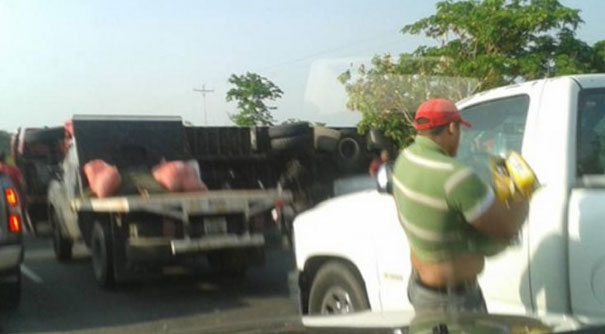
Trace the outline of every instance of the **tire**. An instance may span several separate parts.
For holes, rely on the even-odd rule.
[[[16,269],[14,274],[16,278],[16,281],[10,282],[6,282],[0,283],[0,310],[5,311],[14,311],[19,306],[21,298],[21,273],[19,268]]]
[[[270,128],[268,130],[269,137],[272,139],[288,137],[293,137],[298,136],[309,135],[312,133],[312,129],[307,122],[298,122],[296,123],[286,124]]]
[[[212,268],[214,270],[222,276],[239,279],[243,278],[245,276],[247,269],[247,263],[243,259],[242,254],[238,254],[237,251],[219,251],[213,252],[207,255],[208,262]]]
[[[96,280],[99,285],[104,288],[112,288],[115,284],[115,278],[114,273],[112,245],[111,238],[107,228],[99,222],[95,222],[93,228],[90,249],[91,247],[91,252],[93,271]]]
[[[360,166],[363,159],[361,146],[359,143],[359,141],[352,137],[347,137],[342,138],[338,143],[336,154],[337,154],[337,161],[340,171],[346,173],[354,171],[361,170],[367,166]]]
[[[365,289],[361,278],[348,266],[340,262],[332,261],[321,266],[315,277],[311,286],[308,307],[308,312],[310,315],[325,314],[343,314],[356,312],[369,309],[369,303],[367,299]]]
[[[313,145],[313,137],[310,135],[306,136],[289,137],[273,139],[271,141],[271,147],[273,150],[280,151],[306,150],[312,149]]]
[[[54,128],[37,129],[33,129],[25,132],[24,139],[24,143],[45,142],[52,142],[64,138],[65,131],[63,127],[52,127]]]
[[[314,145],[317,150],[329,153],[336,151],[341,135],[340,131],[328,128],[322,127],[314,127]]]
[[[366,134],[367,149],[371,151],[374,150],[390,149],[393,147],[393,143],[381,132],[377,130],[373,129]]]
[[[73,245],[72,241],[62,235],[60,227],[61,223],[57,214],[54,208],[49,215],[51,219],[53,238],[53,247],[56,259],[60,262],[68,262],[72,260],[73,256],[72,249],[73,249]]]

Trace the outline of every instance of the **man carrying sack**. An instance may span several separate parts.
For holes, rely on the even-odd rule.
[[[528,196],[516,196],[509,201],[500,201],[490,186],[482,181],[476,173],[462,162],[454,159],[459,145],[462,125],[470,127],[470,123],[463,120],[455,104],[451,101],[443,99],[431,99],[422,104],[416,113],[414,125],[418,133],[413,144],[403,150],[396,162],[393,174],[393,190],[400,221],[406,233],[411,249],[412,276],[409,281],[408,296],[416,311],[477,312],[487,312],[485,301],[476,279],[484,267],[485,257],[494,243],[507,243],[516,236],[528,214]]]

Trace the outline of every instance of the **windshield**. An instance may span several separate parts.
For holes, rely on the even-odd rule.
[[[421,1],[215,0],[47,1],[0,0],[0,174],[11,179],[12,189],[0,189],[0,290],[0,333],[308,333],[357,328],[407,332],[561,332],[605,323],[605,249],[599,239],[604,235],[605,167],[605,2],[558,0],[429,0]]]

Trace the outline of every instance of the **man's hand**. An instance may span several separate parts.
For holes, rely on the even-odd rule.
[[[509,240],[515,237],[519,231],[529,212],[529,200],[524,198],[519,200],[512,201],[508,204],[495,200],[487,211],[477,219],[470,224],[480,231],[491,237],[499,239]]]

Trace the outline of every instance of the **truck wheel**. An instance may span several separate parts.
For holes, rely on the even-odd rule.
[[[60,225],[60,221],[58,215],[53,209],[50,216],[53,230],[53,247],[56,259],[61,262],[67,262],[71,260],[73,255],[72,252],[73,245],[72,241],[64,237],[61,232]]]
[[[0,309],[4,311],[14,311],[19,305],[21,297],[21,273],[19,267],[15,271],[13,281],[0,283]]]
[[[272,149],[279,151],[294,150],[305,150],[313,148],[313,136],[309,135],[304,136],[300,136],[279,138],[271,140],[271,145]]]
[[[344,314],[369,309],[369,305],[363,284],[361,280],[356,273],[347,266],[339,262],[332,261],[327,263],[320,268],[313,281],[310,292],[308,311],[309,314]]]
[[[338,143],[341,137],[341,133],[340,131],[324,127],[314,127],[314,144],[316,149],[324,152],[331,153],[335,151],[338,147]]]
[[[268,130],[268,134],[271,139],[300,136],[311,135],[312,129],[307,122],[298,122],[297,123],[287,124],[269,128]]]
[[[393,146],[393,144],[382,132],[375,129],[373,129],[367,132],[366,137],[367,149],[371,151],[374,150],[391,149]]]
[[[362,169],[360,165],[362,161],[362,154],[361,147],[359,143],[355,138],[346,136],[341,139],[338,144],[337,151],[337,161],[339,168],[341,172],[350,172]]]
[[[113,287],[115,283],[111,243],[110,236],[106,227],[99,222],[95,222],[94,224],[91,241],[91,252],[93,271],[98,284],[104,288]]]
[[[40,129],[30,130],[26,131],[23,139],[25,143],[44,142],[50,142],[58,140],[64,138],[65,134],[65,131],[63,127],[53,127],[55,128]]]

